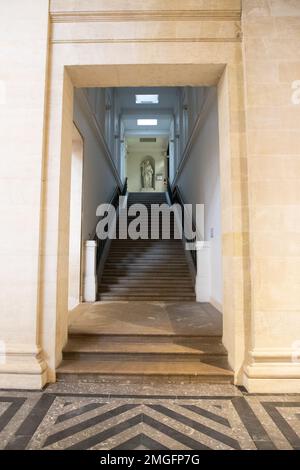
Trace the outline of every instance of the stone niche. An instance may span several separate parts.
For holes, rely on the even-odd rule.
[[[141,192],[142,191],[143,192],[155,191],[155,159],[151,156],[146,156],[142,161],[140,165]]]
[[[154,151],[150,153],[138,151],[128,151],[126,159],[126,175],[128,178],[128,192],[143,192],[150,191],[161,192],[165,191],[164,179],[166,176],[166,158],[161,151],[156,152]],[[151,165],[153,169],[153,173],[152,190],[148,188],[143,189],[142,167],[143,161],[149,160]],[[158,175],[162,175],[160,179],[157,178]]]

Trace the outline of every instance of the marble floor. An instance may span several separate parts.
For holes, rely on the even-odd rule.
[[[42,391],[18,391],[0,390],[0,449],[96,449],[100,450],[117,449],[147,449],[151,450],[168,449],[180,450],[189,449],[196,450],[219,449],[287,449],[300,449],[300,395],[253,395],[228,384],[216,385],[178,383],[175,388],[173,381],[164,380],[145,384],[117,378],[111,379],[103,377],[96,382],[81,381],[59,382],[47,387]]]

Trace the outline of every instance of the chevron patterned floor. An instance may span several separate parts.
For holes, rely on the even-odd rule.
[[[176,396],[174,392],[174,385],[146,386],[141,384],[107,383],[58,383],[48,387],[42,392],[0,391],[0,449],[97,449],[101,450],[116,449],[124,450],[133,449],[157,450],[162,449],[184,450],[229,449],[300,449],[300,395],[251,395],[230,385],[182,385],[176,388]]]

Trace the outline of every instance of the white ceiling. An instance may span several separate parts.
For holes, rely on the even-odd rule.
[[[169,141],[168,136],[160,136],[156,137],[156,142],[140,142],[140,137],[134,136],[128,136],[126,139],[128,153],[141,152],[163,152],[167,150]]]
[[[126,115],[123,116],[123,121],[125,129],[125,135],[143,135],[147,136],[154,135],[152,136],[159,135],[164,135],[162,134],[168,135],[170,131],[171,119],[171,115],[161,115],[156,113],[150,114],[142,113],[138,115],[134,115],[130,116]],[[137,118],[143,118],[145,117],[151,119],[157,119],[157,126],[137,126]]]
[[[175,112],[178,96],[178,91],[176,87],[151,87],[133,88],[118,88],[118,97],[121,115],[125,130],[125,136],[169,136],[171,121]],[[135,104],[135,94],[159,94],[159,104]],[[157,119],[157,126],[137,126],[137,120],[139,118]]]

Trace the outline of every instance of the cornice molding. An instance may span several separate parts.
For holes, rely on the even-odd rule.
[[[119,38],[113,39],[109,38],[97,39],[71,39],[51,40],[51,44],[101,44],[106,43],[110,44],[123,43],[196,43],[225,43],[223,42],[232,43],[238,43],[242,41],[241,36],[230,38]]]
[[[144,21],[196,21],[201,20],[212,21],[236,21],[241,19],[241,10],[158,10],[130,10],[132,11],[123,10],[119,11],[71,11],[50,12],[50,18],[52,23],[66,23],[89,22],[99,22]]]

